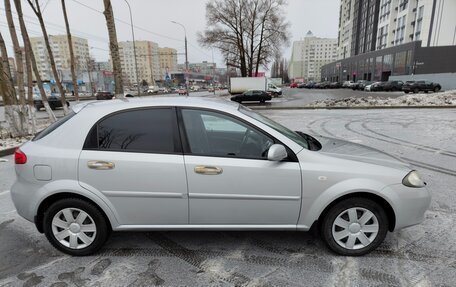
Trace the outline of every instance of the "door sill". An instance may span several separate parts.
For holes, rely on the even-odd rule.
[[[295,230],[302,230],[304,231],[310,229],[306,226],[296,225],[120,225],[113,229],[116,231],[130,231],[137,230],[135,231],[158,230]]]

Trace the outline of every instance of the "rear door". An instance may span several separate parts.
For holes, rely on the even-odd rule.
[[[176,112],[174,108],[148,108],[127,110],[114,113],[100,120],[92,129],[87,138],[79,160],[79,180],[81,185],[90,190],[96,190],[102,193],[109,201],[114,208],[118,221],[123,225],[163,225],[188,224],[188,208],[187,187],[183,156],[178,132]]]

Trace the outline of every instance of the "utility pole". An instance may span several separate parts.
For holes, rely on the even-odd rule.
[[[186,94],[187,98],[189,95],[188,82],[188,73],[189,67],[188,56],[187,41],[186,30],[184,25],[175,21],[170,21],[173,23],[179,25],[184,29],[185,39],[185,65],[186,69],[185,74],[186,90]]]

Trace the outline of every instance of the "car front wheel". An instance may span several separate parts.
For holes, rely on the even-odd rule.
[[[341,255],[354,256],[358,256],[366,254],[378,247],[383,241],[388,230],[388,221],[387,216],[383,208],[378,204],[370,199],[362,198],[349,198],[338,203],[331,207],[322,220],[321,228],[322,238],[331,250]]]
[[[439,88],[438,86],[434,88],[434,92],[436,93],[440,91],[440,86]]]
[[[107,222],[103,214],[97,207],[90,203],[81,199],[75,198],[67,198],[59,200],[54,203],[45,211],[43,221],[44,232],[47,238],[54,247],[59,250],[70,255],[77,256],[83,256],[93,254],[101,248],[109,236],[110,230]]]

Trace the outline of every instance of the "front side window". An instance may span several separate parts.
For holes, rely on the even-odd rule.
[[[156,108],[154,109],[145,109],[131,110],[115,113],[101,120],[92,130],[85,143],[85,148],[112,151],[136,152],[155,153],[170,153],[179,152],[180,148],[176,144],[177,126],[175,110],[171,108]]]
[[[182,109],[182,116],[189,147],[191,153],[196,155],[258,159],[267,159],[267,153],[271,145],[274,144],[274,140],[268,136],[246,124],[236,119],[226,115],[209,111],[186,109]]]

